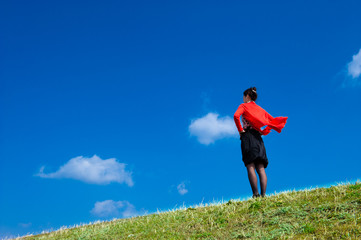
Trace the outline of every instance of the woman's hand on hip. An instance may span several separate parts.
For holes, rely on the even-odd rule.
[[[245,133],[245,130],[241,130],[243,131],[239,132],[240,138],[241,139],[242,134]]]

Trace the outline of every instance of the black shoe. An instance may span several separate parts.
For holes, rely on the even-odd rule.
[[[257,195],[253,194],[252,198],[256,198],[260,197],[260,194],[255,194]]]
[[[261,196],[262,198],[266,197],[266,194],[262,194]]]

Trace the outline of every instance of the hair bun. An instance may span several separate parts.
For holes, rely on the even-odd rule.
[[[250,87],[244,91],[243,94],[244,97],[247,97],[247,94],[251,99],[252,101],[256,101],[257,97],[256,87]]]

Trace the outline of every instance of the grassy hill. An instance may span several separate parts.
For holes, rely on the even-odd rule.
[[[23,237],[22,239],[248,239],[314,239],[361,239],[361,184],[358,180],[356,183],[340,184],[326,188],[317,188],[309,190],[283,192],[263,198],[251,199],[240,201],[231,200],[217,205],[207,205],[192,207],[125,219],[120,219],[51,232],[43,234]]]

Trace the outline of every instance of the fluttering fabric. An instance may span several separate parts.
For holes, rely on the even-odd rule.
[[[270,133],[271,129],[272,129],[280,133],[284,127],[287,121],[288,117],[275,117],[271,116],[268,112],[258,105],[253,101],[248,102],[240,104],[237,110],[234,115],[234,120],[236,125],[239,132],[243,132],[243,128],[240,122],[240,116],[246,119],[252,126],[255,130],[259,131],[262,135],[266,135]],[[262,130],[260,129],[265,126],[267,127]]]

